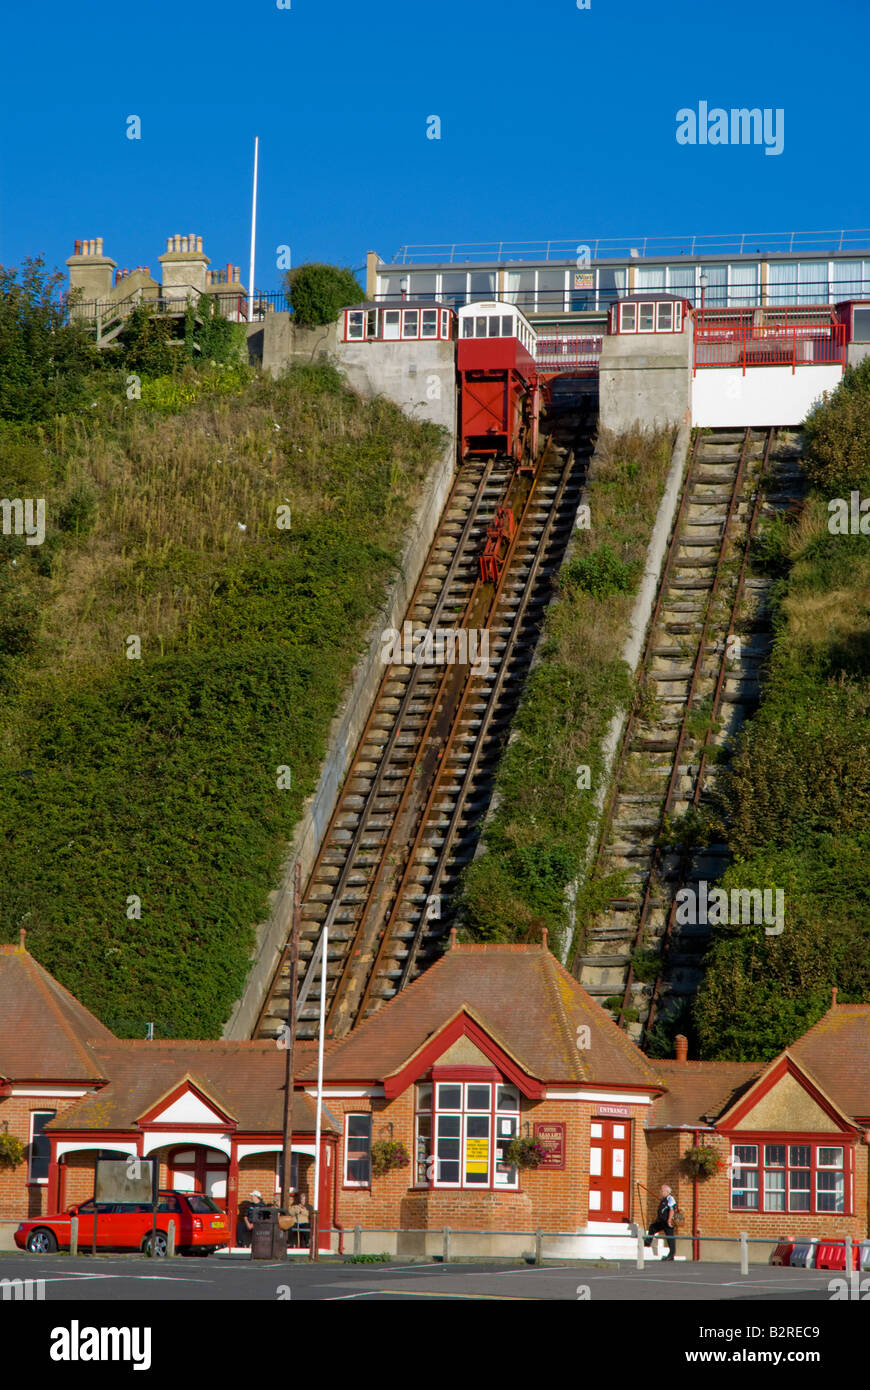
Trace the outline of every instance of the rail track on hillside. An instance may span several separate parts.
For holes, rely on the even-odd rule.
[[[297,990],[297,1037],[311,1040],[318,1032],[322,933],[327,927],[326,1036],[339,1037],[417,977],[439,954],[452,920],[460,873],[473,856],[492,793],[494,774],[522,691],[554,580],[572,529],[591,450],[593,418],[587,413],[570,427],[572,447],[562,441],[568,425],[548,436],[533,475],[516,473],[508,460],[465,461],[459,471],[405,618],[416,646],[421,632],[455,631],[478,634],[477,660],[423,663],[401,659],[388,664],[302,897],[297,978],[292,982],[289,947],[284,952],[256,1028],[257,1037],[276,1037],[287,1019],[291,987]],[[497,506],[511,506],[517,525],[498,585],[480,579],[479,556]],[[484,633],[488,644],[487,662],[481,662]]]
[[[761,519],[793,505],[803,490],[796,433],[782,429],[719,430],[696,435],[639,673],[638,692],[626,726],[599,833],[594,871],[598,876],[619,875],[625,892],[587,926],[572,964],[575,975],[592,996],[605,1003],[636,1042],[645,1041],[654,1023],[674,1011],[697,990],[711,931],[707,921],[677,922],[677,891],[717,880],[729,862],[725,843],[694,843],[690,817],[708,805],[720,757],[758,702],[761,670],[771,644],[766,602],[770,579],[750,572],[750,550]]]

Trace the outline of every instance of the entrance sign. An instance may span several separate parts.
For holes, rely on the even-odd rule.
[[[597,1108],[597,1115],[604,1116],[626,1118],[631,1118],[632,1114],[631,1107],[627,1105],[617,1104],[600,1104]]]
[[[565,1166],[565,1146],[566,1124],[562,1122],[541,1122],[534,1125],[534,1140],[547,1150],[546,1156],[538,1167],[543,1170],[563,1170]]]

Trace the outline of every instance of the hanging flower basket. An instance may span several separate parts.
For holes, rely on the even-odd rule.
[[[691,1177],[698,1178],[704,1178],[711,1177],[725,1168],[725,1162],[714,1148],[707,1146],[695,1146],[687,1150],[684,1156],[684,1162]]]
[[[5,1133],[0,1135],[0,1168],[14,1168],[23,1163],[25,1156],[25,1147],[22,1141],[15,1136]]]
[[[511,1140],[504,1148],[502,1161],[510,1166],[520,1169],[537,1169],[546,1158],[548,1151],[544,1146],[531,1137],[518,1137]]]
[[[410,1166],[410,1156],[404,1144],[400,1141],[386,1140],[380,1140],[373,1143],[371,1149],[371,1162],[373,1175],[382,1175],[388,1172]]]

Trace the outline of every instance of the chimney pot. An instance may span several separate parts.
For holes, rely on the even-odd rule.
[[[202,236],[196,236],[196,250],[198,253],[202,253],[203,248],[202,244],[203,240]]]
[[[80,255],[81,253],[82,244],[81,240],[75,240],[74,243],[74,255]]]
[[[449,945],[449,949],[452,950],[456,948],[457,944],[457,929],[453,926],[450,930]]]
[[[685,1035],[679,1034],[675,1036],[675,1056],[677,1061],[683,1063],[687,1062],[688,1052],[688,1040]]]
[[[25,942],[26,936],[26,929],[22,927],[19,934],[19,943],[20,949],[25,950],[26,948]]]
[[[96,239],[96,254],[102,256],[103,254],[103,238],[101,237]]]

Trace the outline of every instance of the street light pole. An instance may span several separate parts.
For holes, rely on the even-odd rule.
[[[293,1098],[295,1074],[294,1067],[295,1049],[299,922],[301,895],[301,869],[298,860],[295,869],[290,949],[290,975],[288,1025],[289,1032],[286,1041],[284,1112],[283,1117],[283,1151],[281,1185],[281,1207],[286,1210],[289,1205],[288,1198],[292,1183]]]

